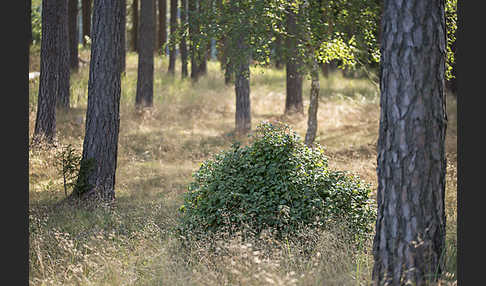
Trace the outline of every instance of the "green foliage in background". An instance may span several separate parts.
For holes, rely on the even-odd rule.
[[[305,228],[319,228],[336,221],[350,227],[352,234],[362,238],[371,233],[376,214],[370,196],[371,188],[357,177],[347,173],[329,169],[328,160],[320,146],[309,148],[302,142],[301,138],[285,124],[264,122],[258,126],[251,145],[243,147],[235,143],[231,149],[220,153],[213,158],[204,162],[198,171],[193,174],[194,181],[190,184],[181,208],[182,220],[179,229],[182,235],[194,235],[210,233],[234,233],[240,231],[248,231],[252,234],[258,234],[264,229],[269,230],[278,237],[285,237]]]
[[[41,40],[42,28],[41,9],[42,1],[40,0],[32,0],[31,12],[32,32],[32,38],[34,43],[40,43]]]

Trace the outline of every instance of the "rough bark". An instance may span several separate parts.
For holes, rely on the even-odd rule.
[[[176,0],[170,0],[170,37],[172,38],[171,42],[173,42],[176,36],[175,33],[177,29],[177,11],[178,1]],[[169,62],[168,71],[171,75],[175,73],[176,53],[176,46],[171,44],[170,46],[169,44]]]
[[[67,2],[60,0],[46,0],[42,2],[42,31],[41,48],[40,71],[40,78],[36,119],[33,137],[34,142],[44,141],[48,143],[54,143],[56,128],[56,107],[62,99],[61,106],[65,106],[66,102],[66,96],[69,99],[69,56],[67,33]],[[69,100],[67,101],[67,105],[69,108]]]
[[[186,37],[185,33],[183,33],[180,44],[181,66],[181,77],[184,78],[188,77],[188,61],[187,48]],[[181,16],[180,20],[181,22],[181,26],[183,27],[187,24],[187,20],[188,0],[181,0]]]
[[[69,109],[70,105],[70,48],[69,44],[68,15],[68,1],[62,0],[64,1],[58,1],[58,4],[56,8],[58,17],[57,20],[58,29],[57,32],[58,33],[56,42],[59,46],[58,53],[56,57],[59,62],[59,66],[58,74],[59,78],[58,82],[59,86],[59,90],[57,94],[58,97],[57,102],[57,107],[64,109]]]
[[[155,36],[154,31],[155,27],[154,23],[155,15],[153,7],[153,0],[145,0],[141,2],[140,29],[138,48],[139,49],[138,66],[138,72],[136,96],[136,106],[143,107],[149,107],[153,105],[153,90],[154,68],[154,52]]]
[[[93,24],[90,69],[88,87],[88,101],[86,115],[86,124],[81,167],[86,166],[90,161],[94,164],[89,171],[79,176],[77,189],[72,195],[83,198],[95,198],[110,201],[115,199],[115,176],[116,170],[119,127],[120,120],[119,115],[119,106],[121,90],[120,65],[120,12],[122,1],[116,0],[95,0],[93,10]],[[81,192],[80,186],[90,186]]]
[[[68,11],[69,41],[69,47],[70,55],[69,59],[70,69],[73,71],[77,71],[79,67],[78,48],[78,33],[77,24],[78,4],[78,0],[68,0]]]
[[[91,37],[91,8],[92,0],[82,0],[82,20],[83,46],[87,45],[86,37]]]
[[[380,105],[381,109],[377,161],[378,188],[377,192],[378,214],[373,249],[374,258],[373,279],[376,285],[425,285],[431,280],[436,280],[443,268],[445,233],[445,223],[444,200],[446,163],[444,142],[447,122],[445,107],[444,80],[445,70],[445,37],[444,1],[411,1],[385,1],[382,24],[381,65],[380,88],[381,92]]]
[[[317,120],[318,102],[320,85],[319,80],[319,69],[318,64],[315,60],[312,65],[311,76],[310,105],[309,103],[308,116],[307,129],[305,139],[305,144],[308,146],[312,146],[316,137],[318,121]]]
[[[160,54],[165,56],[165,51],[164,46],[167,41],[167,26],[166,22],[167,12],[167,1],[165,0],[158,0],[158,15],[159,19],[158,24],[158,42],[157,46]]]
[[[251,129],[251,114],[250,91],[250,71],[249,67],[250,61],[249,57],[246,52],[242,52],[240,55],[247,56],[247,58],[239,60],[236,67],[235,72],[235,84],[236,102],[235,123],[236,133],[240,134],[244,134],[248,133]],[[248,47],[244,39],[237,39],[237,48],[239,51],[247,51]]]
[[[302,76],[299,71],[301,62],[297,54],[297,40],[299,36],[297,30],[296,17],[294,11],[289,11],[287,19],[287,27],[289,35],[286,40],[287,51],[286,64],[286,91],[285,114],[299,113],[303,113],[302,83]]]
[[[132,20],[131,41],[131,50],[137,53],[138,49],[138,44],[139,38],[138,40],[139,24],[139,11],[138,6],[139,8],[138,0],[133,0],[131,8],[132,10]]]

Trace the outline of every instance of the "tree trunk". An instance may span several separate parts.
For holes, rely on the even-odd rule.
[[[305,144],[308,146],[312,146],[314,142],[316,136],[318,123],[317,118],[318,104],[320,84],[319,81],[319,72],[318,63],[314,60],[313,64],[312,62],[311,79],[310,102],[308,112],[308,119],[307,130],[305,138]]]
[[[377,285],[404,285],[408,283],[415,285],[426,285],[431,280],[436,280],[443,270],[445,235],[445,223],[444,200],[446,163],[444,142],[447,122],[445,106],[444,84],[445,66],[445,43],[446,39],[443,1],[425,1],[411,0],[402,2],[392,1],[385,1],[382,24],[381,65],[380,88],[381,92],[380,105],[381,110],[377,162],[378,188],[377,192],[378,214],[373,249],[374,258],[373,279]]]
[[[127,9],[126,4],[126,0],[121,0],[120,19],[120,37],[121,35],[120,44],[120,66],[121,64],[120,70],[122,75],[125,74],[126,68],[126,13]]]
[[[90,37],[91,33],[91,8],[92,0],[82,0],[82,19],[83,39],[83,46],[87,45],[86,37]]]
[[[154,22],[155,18],[153,6],[153,0],[145,0],[141,2],[141,14],[140,31],[138,47],[139,51],[138,66],[138,74],[136,96],[136,106],[142,106],[149,107],[153,105],[153,90],[154,68],[154,52],[155,36],[154,31],[155,27]]]
[[[175,40],[176,35],[175,34],[177,27],[177,7],[178,1],[176,0],[170,0],[170,36],[171,38],[169,48],[169,62],[168,71],[171,75],[175,73],[176,53],[176,45],[172,44]]]
[[[167,7],[167,1],[165,0],[158,0],[158,15],[159,19],[158,24],[158,41],[159,41],[157,46],[161,55],[165,55],[165,51],[164,46],[167,41],[167,29],[166,25],[167,19],[166,21]]]
[[[188,63],[187,48],[185,32],[184,32],[182,36],[180,44],[181,64],[181,77],[185,79],[188,75]],[[181,0],[181,27],[185,27],[185,26],[187,22],[187,11],[188,7],[187,2],[189,0]]]
[[[70,59],[69,61],[71,71],[77,71],[79,67],[78,48],[78,35],[77,24],[78,4],[78,0],[68,0],[69,4],[68,5],[68,14],[69,38],[69,42]]]
[[[45,141],[50,144],[54,143],[54,139],[56,130],[56,106],[69,107],[69,59],[67,21],[67,2],[62,0],[44,0],[42,3],[42,34],[41,45],[40,78],[36,120],[33,137],[34,142]]]
[[[240,59],[236,67],[235,72],[235,84],[236,102],[235,125],[236,129],[236,133],[240,134],[244,134],[248,133],[251,129],[251,115],[250,92],[250,71],[249,66],[250,60],[248,56],[246,59]],[[242,56],[247,54],[248,47],[244,39],[237,39],[237,49],[242,52]]]
[[[59,85],[59,89],[57,103],[57,107],[64,109],[69,109],[70,105],[70,49],[69,45],[68,14],[68,2],[64,0],[59,2],[57,6],[58,20],[58,36],[57,43],[59,47],[57,58],[59,61],[59,72],[58,70],[59,79],[58,83]]]
[[[88,87],[88,102],[86,114],[86,125],[81,166],[82,170],[90,161],[94,166],[84,173],[80,173],[75,191],[73,195],[79,198],[96,198],[108,201],[115,200],[115,176],[117,164],[117,153],[120,117],[119,116],[119,106],[121,91],[120,64],[120,26],[120,12],[122,1],[116,0],[95,0],[94,4],[92,40],[90,68]],[[89,186],[83,190],[81,186]]]
[[[286,40],[287,51],[286,70],[286,91],[285,114],[289,114],[297,112],[303,114],[302,82],[302,76],[299,71],[300,64],[300,60],[297,54],[297,39],[298,35],[295,12],[289,11],[287,22],[287,26],[290,36]]]
[[[131,50],[135,52],[138,52],[138,41],[139,21],[139,17],[138,0],[133,0],[132,5],[132,16],[131,45]]]
[[[188,0],[188,17],[189,31],[190,47],[191,69],[191,74],[190,76],[193,81],[198,81],[199,77],[199,65],[197,55],[197,39],[196,37],[199,33],[197,13],[198,13],[197,6],[197,0]]]

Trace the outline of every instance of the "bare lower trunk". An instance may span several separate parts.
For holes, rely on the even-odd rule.
[[[236,132],[239,134],[244,134],[248,133],[251,129],[251,115],[250,92],[250,85],[249,83],[250,79],[249,58],[240,60],[238,64],[235,71],[235,82],[236,104],[235,122]],[[240,39],[238,43],[238,50],[243,51],[246,51],[247,46],[244,39]],[[244,55],[247,52],[243,52]]]
[[[190,48],[191,70],[190,78],[194,81],[198,81],[199,77],[199,65],[197,55],[197,49],[196,36],[199,32],[197,18],[197,4],[195,0],[188,0],[188,20],[189,28]]]
[[[115,177],[117,162],[117,152],[119,128],[119,106],[121,90],[120,67],[120,18],[121,0],[94,0],[94,21],[93,32],[88,90],[88,103],[86,115],[86,126],[81,167],[86,166],[90,161],[94,164],[87,173],[80,174],[73,196],[84,198],[97,198],[109,201],[115,199]],[[81,189],[80,186],[89,186],[85,189]]]
[[[286,65],[286,91],[285,114],[291,114],[296,112],[303,113],[302,83],[302,76],[299,70],[301,62],[297,55],[297,41],[299,36],[294,12],[289,12],[287,21],[287,25],[290,35],[286,40],[286,44],[288,51]]]
[[[139,11],[138,6],[139,6],[138,2],[140,2],[137,0],[133,0],[131,8],[132,10],[132,20],[131,41],[131,50],[135,52],[139,51],[138,50],[138,42],[139,22]]]
[[[70,69],[73,71],[77,71],[79,67],[78,48],[78,28],[77,21],[78,5],[77,7],[78,1],[76,0],[68,0],[68,13],[69,45],[70,55],[69,59]]]
[[[307,130],[305,138],[305,144],[308,146],[312,146],[316,137],[318,121],[317,120],[318,102],[320,85],[319,82],[319,74],[318,65],[315,60],[312,65],[311,79],[310,102],[308,112],[308,119]]]
[[[181,39],[180,45],[181,63],[181,77],[185,79],[188,75],[188,63],[187,46],[185,33],[184,33]],[[188,10],[187,1],[189,0],[181,0],[181,11],[180,16],[181,26],[184,27],[187,22],[187,8]]]
[[[374,258],[373,279],[376,285],[427,285],[441,274],[445,249],[445,221],[444,200],[446,163],[444,142],[447,122],[445,110],[444,82],[445,68],[445,34],[444,3],[440,1],[426,1],[410,0],[399,4],[395,1],[385,1],[384,5],[381,52],[380,103],[381,110],[377,165],[378,185],[377,195],[378,213],[373,250]]]
[[[158,24],[158,45],[157,45],[159,52],[161,55],[165,55],[165,51],[164,46],[167,41],[167,34],[166,21],[167,5],[167,1],[165,0],[158,0],[158,15],[159,19]]]
[[[177,29],[177,6],[178,1],[176,0],[171,0],[170,3],[170,31],[171,43],[174,42],[176,29]],[[169,62],[168,71],[171,75],[175,73],[176,53],[176,45],[174,44],[170,44],[169,47]]]
[[[155,15],[153,7],[153,0],[145,0],[141,2],[141,15],[139,40],[138,47],[139,51],[138,66],[138,72],[136,96],[136,106],[141,107],[149,107],[153,105],[154,58],[154,52],[155,36],[154,31],[155,27],[154,23]]]

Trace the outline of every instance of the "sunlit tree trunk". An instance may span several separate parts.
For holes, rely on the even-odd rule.
[[[316,136],[318,123],[317,118],[318,104],[320,84],[319,81],[319,68],[318,64],[315,60],[312,64],[311,76],[311,80],[310,101],[308,111],[308,118],[307,129],[305,139],[305,144],[308,146],[312,146],[314,142]]]
[[[429,281],[436,280],[443,270],[446,225],[444,206],[446,163],[444,143],[447,123],[445,105],[444,83],[446,52],[445,45],[446,39],[443,1],[426,1],[412,0],[400,2],[385,0],[384,5],[381,50],[380,103],[381,107],[377,163],[378,187],[377,193],[378,213],[373,249],[374,257],[373,279],[376,285],[428,285]]]

